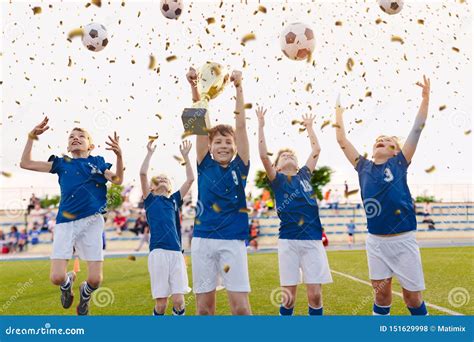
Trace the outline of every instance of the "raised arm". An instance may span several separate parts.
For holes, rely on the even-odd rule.
[[[180,151],[183,157],[186,169],[186,179],[182,186],[181,185],[180,192],[181,198],[184,198],[188,192],[194,181],[194,175],[192,167],[189,158],[189,153],[192,147],[191,141],[187,140],[180,145]]]
[[[315,169],[320,153],[321,149],[316,135],[313,128],[313,124],[315,117],[314,115],[304,115],[302,119],[303,124],[307,131],[311,145],[311,153],[307,160],[306,165],[311,172]]]
[[[196,142],[197,162],[199,165],[208,152],[209,148],[209,139],[207,135],[196,135]],[[192,99],[193,103],[200,101],[200,95],[197,88],[197,73],[195,69],[191,67],[186,75],[186,77],[191,87],[192,93]]]
[[[260,157],[265,169],[267,175],[270,181],[274,180],[276,176],[276,171],[273,166],[268,154],[264,132],[265,118],[266,111],[261,107],[257,107],[256,113],[258,120],[258,131],[259,147],[259,151]]]
[[[405,143],[402,149],[403,154],[408,163],[410,163],[415,151],[422,131],[425,125],[428,113],[430,92],[430,79],[425,77],[423,74],[423,83],[417,82],[416,84],[422,88],[422,101],[417,115],[413,126]]]
[[[336,112],[336,126],[335,124],[336,132],[336,138],[339,145],[343,151],[346,157],[354,167],[356,166],[359,158],[359,153],[348,139],[347,139],[344,127],[343,116],[344,109],[340,104],[338,99],[335,110]]]
[[[235,132],[237,151],[238,154],[246,166],[249,162],[249,144],[246,126],[245,106],[244,101],[242,86],[242,73],[239,71],[233,71],[230,79],[234,84],[236,88],[236,96],[235,119],[235,125],[236,127]]]
[[[24,169],[41,172],[50,172],[52,166],[52,162],[39,161],[35,161],[31,158],[33,142],[38,139],[38,136],[45,132],[45,131],[49,129],[48,123],[50,118],[45,117],[41,123],[34,127],[34,128],[28,135],[28,139],[24,148],[21,159],[20,163],[20,167]]]
[[[105,170],[104,174],[105,178],[114,184],[121,185],[123,181],[123,165],[122,152],[119,143],[119,137],[115,131],[114,133],[114,137],[108,136],[110,141],[105,143],[109,146],[106,150],[112,150],[116,155],[116,169],[115,173],[110,170]]]
[[[153,154],[156,149],[156,145],[154,146],[153,147],[154,140],[150,140],[147,145],[147,153],[143,162],[141,166],[140,173],[140,180],[143,198],[146,199],[150,193],[150,189],[149,182],[147,174],[150,160]]]

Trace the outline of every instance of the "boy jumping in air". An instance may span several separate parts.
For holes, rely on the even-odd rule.
[[[73,157],[63,157],[51,156],[48,161],[34,161],[31,157],[33,142],[49,128],[48,124],[49,120],[47,117],[28,134],[28,139],[21,158],[20,167],[29,170],[54,173],[58,175],[61,194],[61,198],[54,233],[50,278],[53,284],[60,286],[62,306],[66,309],[72,305],[74,297],[73,284],[76,276],[74,272],[67,272],[67,265],[75,249],[81,259],[87,261],[88,269],[88,279],[80,285],[80,301],[76,310],[78,315],[87,315],[89,311],[89,304],[92,293],[98,288],[102,280],[103,255],[102,244],[102,235],[104,228],[104,219],[102,215],[106,210],[107,181],[117,184],[121,184],[123,180],[123,167],[122,154],[119,144],[119,138],[115,132],[113,137],[109,136],[108,149],[116,154],[116,169],[115,173],[110,170],[112,164],[105,162],[103,157],[89,155],[94,148],[91,136],[87,131],[81,128],[73,128],[68,137],[68,145],[67,150]]]
[[[280,219],[280,225],[278,245],[278,251],[280,283],[286,294],[280,307],[280,315],[292,315],[296,299],[297,287],[300,277],[300,267],[303,271],[303,280],[307,287],[308,315],[323,315],[322,292],[322,284],[331,283],[332,279],[325,250],[322,241],[322,228],[319,215],[318,205],[310,181],[312,173],[316,166],[320,152],[320,146],[313,128],[314,116],[304,115],[301,121],[308,133],[311,146],[311,153],[303,167],[299,168],[295,153],[289,149],[282,149],[278,153],[273,165],[268,155],[264,131],[266,109],[258,108],[256,112],[259,124],[259,153],[271,186],[275,194],[277,213]]]
[[[188,192],[194,180],[194,175],[188,155],[191,148],[191,143],[185,140],[179,148],[186,166],[186,180],[178,191],[171,193],[171,183],[168,177],[162,174],[149,179],[147,174],[150,160],[156,148],[153,144],[153,141],[149,141],[147,147],[148,152],[143,162],[140,172],[140,177],[143,199],[150,231],[150,253],[148,259],[148,266],[150,275],[152,295],[155,300],[153,315],[160,316],[165,314],[169,295],[172,295],[173,309],[173,315],[181,316],[185,314],[184,294],[188,293],[188,279],[184,257],[181,248],[181,228],[179,210],[183,203],[183,198]]]
[[[417,223],[411,195],[407,183],[407,171],[415,151],[427,118],[430,92],[430,80],[423,76],[423,83],[416,82],[422,89],[422,101],[412,129],[402,149],[395,137],[381,135],[377,138],[373,147],[373,160],[368,160],[359,153],[346,137],[343,120],[343,109],[338,102],[336,106],[336,135],[337,141],[347,158],[354,167],[358,173],[362,199],[366,213],[369,234],[366,243],[369,270],[369,274],[375,294],[373,309],[373,315],[389,315],[392,299],[392,276],[397,277],[403,289],[403,298],[411,315],[428,315],[421,293],[425,288],[420,252],[415,237]]]

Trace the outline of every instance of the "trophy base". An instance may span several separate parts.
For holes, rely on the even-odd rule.
[[[208,135],[208,130],[210,127],[210,122],[208,113],[207,109],[203,108],[185,108],[181,116],[185,132],[188,135]]]

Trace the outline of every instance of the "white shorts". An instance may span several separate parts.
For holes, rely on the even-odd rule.
[[[371,280],[380,280],[390,278],[395,275],[404,289],[411,291],[421,291],[425,289],[425,286],[419,247],[416,241],[415,232],[411,231],[400,235],[386,237],[369,234],[366,241],[366,246],[369,270],[369,275]]]
[[[81,260],[92,261],[103,261],[103,248],[102,236],[104,229],[104,217],[100,214],[96,214],[78,220],[56,224],[54,230],[53,246],[51,259],[59,259],[68,260],[72,258],[74,248]]]
[[[239,292],[250,292],[247,256],[247,249],[243,240],[231,240],[200,238],[195,237],[192,240],[191,250],[192,262],[193,288],[194,293],[207,293],[215,290],[219,283],[218,281],[221,277],[223,285],[228,291]]]
[[[174,251],[162,249],[153,249],[148,256],[148,267],[150,276],[152,297],[155,299],[158,298],[166,298],[170,295],[177,294],[184,294],[188,293],[188,279],[185,261],[183,254],[179,251]]]
[[[321,240],[300,240],[278,239],[278,252],[280,283],[281,286],[293,286],[300,283],[300,267],[303,273],[303,282],[306,284],[319,284],[332,283],[332,278],[325,249]]]

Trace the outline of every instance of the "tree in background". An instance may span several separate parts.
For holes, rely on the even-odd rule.
[[[108,188],[107,191],[107,209],[109,210],[113,210],[120,207],[122,205],[123,199],[121,195],[122,192],[124,188],[122,185],[111,184]]]
[[[58,207],[58,206],[60,202],[60,195],[56,195],[51,197],[50,199],[48,195],[47,194],[44,198],[40,199],[40,204],[41,208],[48,208],[51,206],[55,207],[54,208]]]
[[[433,196],[432,196],[420,195],[422,196],[417,196],[415,200],[416,203],[428,203],[441,202],[441,201],[437,199]]]
[[[314,193],[318,199],[318,200],[322,200],[322,188],[330,182],[332,173],[334,172],[330,167],[326,166],[321,167],[317,168],[312,172],[311,180],[311,184],[313,188]],[[274,199],[274,194],[270,186],[269,180],[264,170],[257,170],[255,180],[255,184],[257,188],[268,190],[270,193],[272,198]]]

